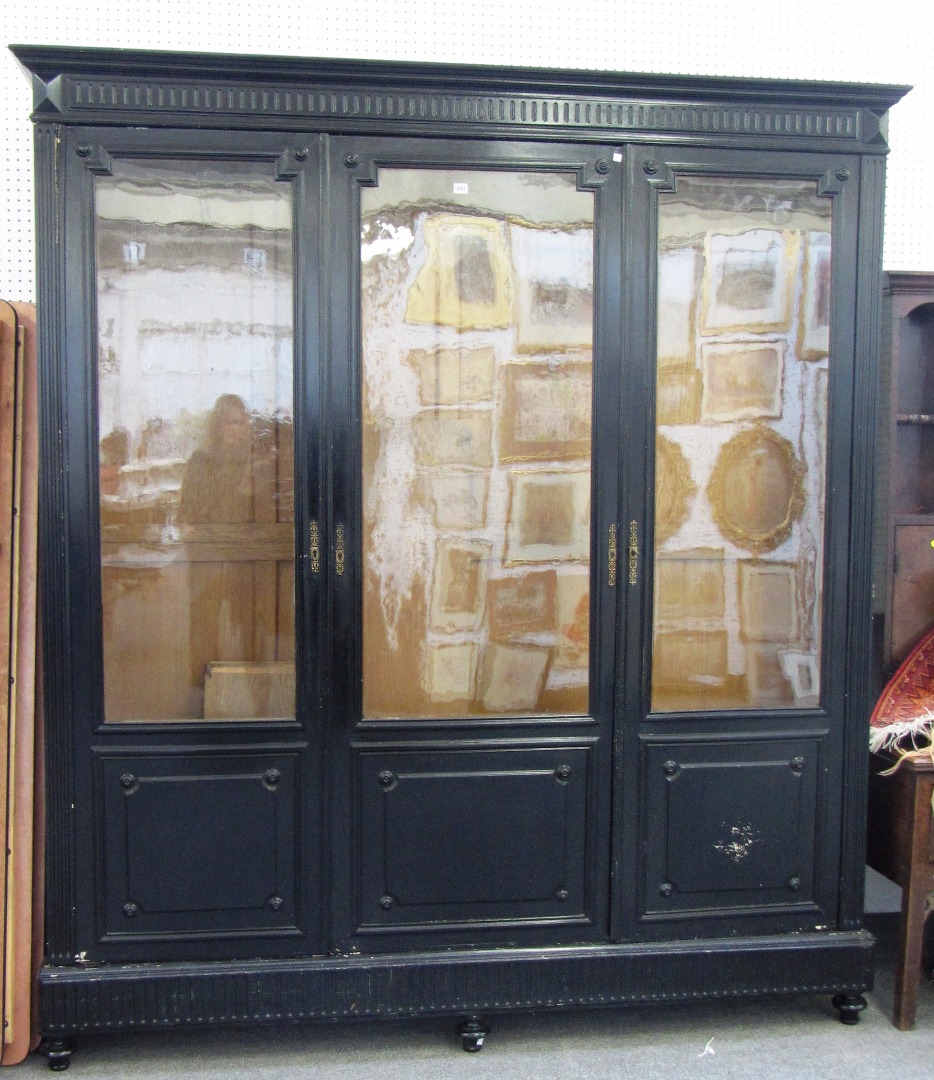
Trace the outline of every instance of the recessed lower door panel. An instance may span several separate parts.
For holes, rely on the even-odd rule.
[[[105,758],[101,767],[105,803],[104,938],[111,941],[154,935],[163,941],[195,932],[202,936],[295,933],[300,902],[295,855],[297,826],[295,801],[297,754],[252,752],[241,754],[126,755]]]
[[[361,853],[358,884],[359,926],[365,932],[420,928],[435,930],[545,921],[588,922],[586,823],[591,750],[585,746],[544,749],[420,751],[365,751],[358,756]]]

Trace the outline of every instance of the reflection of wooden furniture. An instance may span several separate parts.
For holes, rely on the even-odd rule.
[[[915,1024],[916,1004],[921,968],[926,896],[934,887],[934,811],[931,806],[934,793],[934,763],[928,760],[904,762],[893,775],[886,777],[878,774],[893,764],[893,758],[873,754],[869,793],[869,838],[867,858],[869,865],[902,888],[901,922],[894,1002],[894,1025],[901,1030],[911,1030]]]
[[[891,316],[889,346],[891,358],[892,410],[889,431],[889,461],[887,611],[883,660],[884,674],[891,674],[925,630],[934,625],[934,273],[893,273],[887,274],[886,311]]]
[[[218,654],[217,603],[227,604],[226,621],[237,628],[237,659],[247,662],[269,662],[291,657],[294,652],[293,524],[289,523],[194,524],[175,527],[106,524],[102,529],[104,609],[104,639],[107,650],[106,709],[110,720],[181,719],[209,715],[200,708],[207,664],[232,657]],[[283,716],[295,712],[292,704]]]
[[[290,717],[295,711],[295,664],[288,661],[256,662],[208,662],[205,678],[204,718],[209,719],[275,717]]]

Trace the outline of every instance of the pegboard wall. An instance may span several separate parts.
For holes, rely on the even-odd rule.
[[[239,0],[47,0],[36,6],[9,5],[3,21],[5,43],[46,44],[328,56],[717,75],[823,79],[913,84],[915,90],[892,109],[884,260],[887,270],[934,270],[934,197],[916,178],[934,158],[934,67],[929,58],[934,35],[934,4],[926,0],[892,0],[875,6],[844,0],[719,0],[715,5],[691,0],[589,0],[581,6],[558,0],[513,5],[500,0],[338,0],[330,3],[284,0],[265,5]],[[6,147],[0,191],[0,297],[34,300],[31,99],[28,84],[6,50],[0,57],[0,107]]]

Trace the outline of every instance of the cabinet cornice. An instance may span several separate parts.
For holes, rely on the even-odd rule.
[[[319,127],[393,134],[444,131],[482,136],[510,130],[525,137],[659,138],[735,140],[767,145],[805,140],[843,149],[886,150],[884,112],[906,92],[907,87],[860,84],[481,67],[385,62],[13,46],[11,50],[33,79],[35,115],[67,123],[128,123],[136,115],[231,126]]]

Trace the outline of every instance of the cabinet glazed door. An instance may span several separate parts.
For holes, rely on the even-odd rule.
[[[192,934],[205,956],[320,952],[318,919],[319,855],[317,669],[308,659],[315,649],[318,596],[305,541],[316,513],[319,459],[317,431],[316,218],[310,213],[318,166],[306,140],[216,135],[197,139],[83,131],[67,156],[75,207],[91,208],[89,230],[69,217],[70,268],[89,266],[88,324],[76,318],[67,381],[72,504],[93,506],[88,540],[72,547],[71,614],[84,633],[72,633],[77,702],[75,740],[82,748],[79,787],[95,808],[78,827],[78,842],[96,871],[76,883],[82,927],[98,926],[98,939],[80,943],[91,957],[187,955]]]
[[[338,821],[336,849],[351,853],[341,877],[352,903],[334,914],[340,938],[380,949],[403,940],[467,941],[592,939],[606,936],[609,727],[612,692],[616,441],[601,436],[615,424],[618,395],[618,305],[607,304],[607,264],[619,259],[620,174],[608,150],[347,141],[336,144],[331,172],[344,183],[335,225],[335,254],[347,260],[339,284],[351,282],[349,310],[339,289],[331,306],[335,328],[348,325],[346,364],[334,383],[335,509],[329,539],[335,563],[335,669],[352,677],[335,687],[335,757],[348,771],[338,780],[352,796],[346,820]]]
[[[827,927],[836,918],[833,852],[839,845],[839,790],[827,780],[842,743],[845,579],[827,567],[847,565],[848,504],[834,493],[848,491],[854,333],[837,312],[852,309],[854,256],[843,221],[856,208],[854,163],[802,157],[784,161],[780,172],[765,154],[716,155],[685,152],[666,166],[663,152],[639,151],[631,168],[633,219],[641,221],[656,317],[649,322],[644,359],[654,385],[642,411],[655,422],[644,432],[646,498],[631,509],[631,533],[643,532],[641,566],[631,579],[649,614],[638,628],[631,610],[629,632],[649,662],[627,670],[628,716],[624,798],[638,789],[643,807],[638,847],[628,857],[641,866],[637,888],[628,896],[630,934],[675,937],[745,923],[755,930]]]

